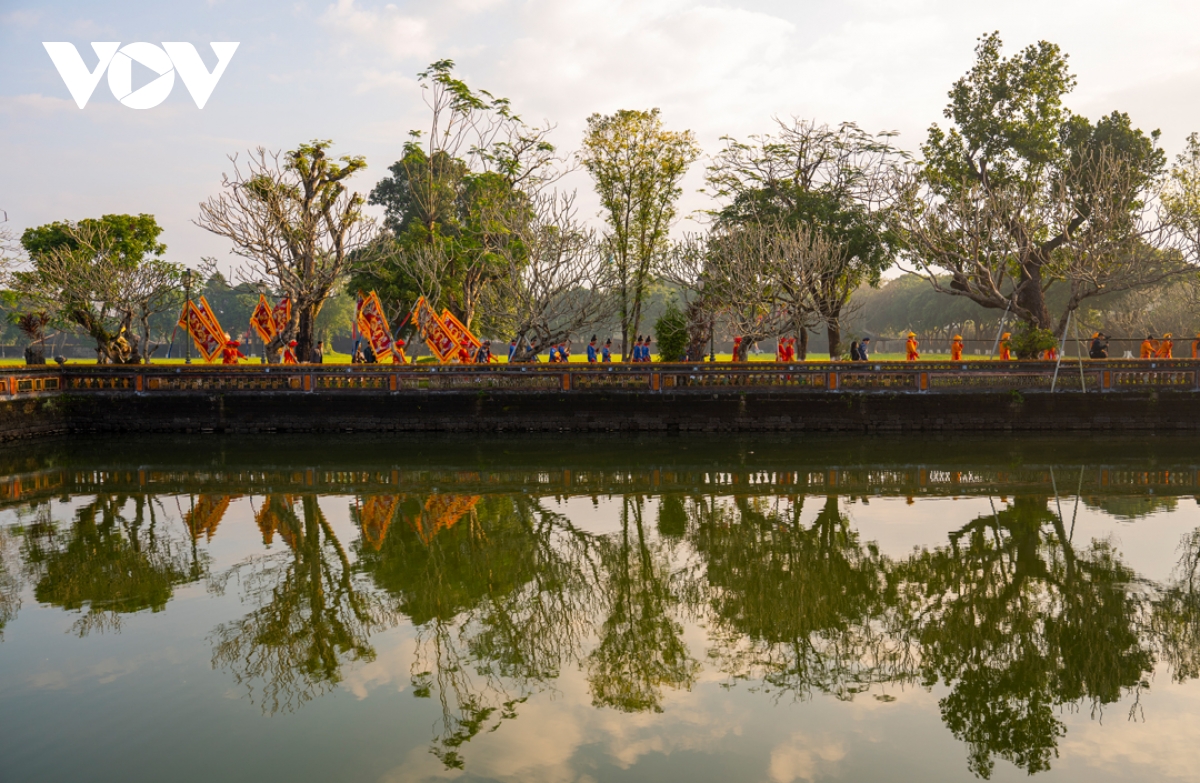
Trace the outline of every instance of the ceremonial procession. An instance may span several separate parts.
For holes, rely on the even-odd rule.
[[[1200,2],[1155,0],[781,2],[777,0],[104,0],[3,0],[0,4],[0,122],[6,151],[0,185],[0,782],[85,783],[908,783],[1200,783]]]

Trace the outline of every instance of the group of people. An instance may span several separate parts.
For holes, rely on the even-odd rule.
[[[225,333],[225,340],[221,350],[222,364],[227,365],[237,365],[240,359],[248,359],[249,357],[240,351],[241,341],[232,338],[229,333]],[[280,359],[284,365],[294,365],[299,363],[296,354],[297,341],[293,340],[288,342],[281,352]],[[312,350],[308,364],[323,364],[324,342],[319,340]],[[362,356],[361,349],[357,349],[353,361],[360,362],[366,361]],[[370,361],[374,361],[373,357]]]

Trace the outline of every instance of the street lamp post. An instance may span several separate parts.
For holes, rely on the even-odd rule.
[[[190,290],[192,275],[191,269],[185,269],[183,275],[183,281],[185,292],[185,324],[190,312]],[[189,327],[188,334],[185,334],[185,364],[191,365],[190,347],[192,342]]]
[[[261,349],[260,358],[260,364],[267,364],[266,347],[266,340],[260,336]],[[265,294],[265,283],[261,281],[257,283],[257,289],[260,296],[260,302]],[[255,331],[252,327],[251,332]]]

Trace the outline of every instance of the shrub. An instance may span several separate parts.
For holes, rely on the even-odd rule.
[[[667,306],[662,315],[657,319],[654,329],[656,336],[660,361],[667,362],[683,361],[689,340],[687,318],[672,300]]]
[[[1019,359],[1038,359],[1042,352],[1058,346],[1058,342],[1051,331],[1046,329],[1041,329],[1028,322],[1023,322],[1010,340],[1010,347],[1013,354]]]

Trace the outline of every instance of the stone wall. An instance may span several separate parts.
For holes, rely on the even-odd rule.
[[[1188,430],[1200,428],[1200,394],[1186,391],[1154,391],[1113,394],[985,392],[943,393],[717,392],[461,392],[360,392],[353,394],[240,392],[148,395],[121,393],[93,393],[40,400],[28,424],[7,412],[1,425],[19,435],[46,432],[275,432],[404,431],[482,432],[501,431],[695,431],[922,432],[955,431]]]

